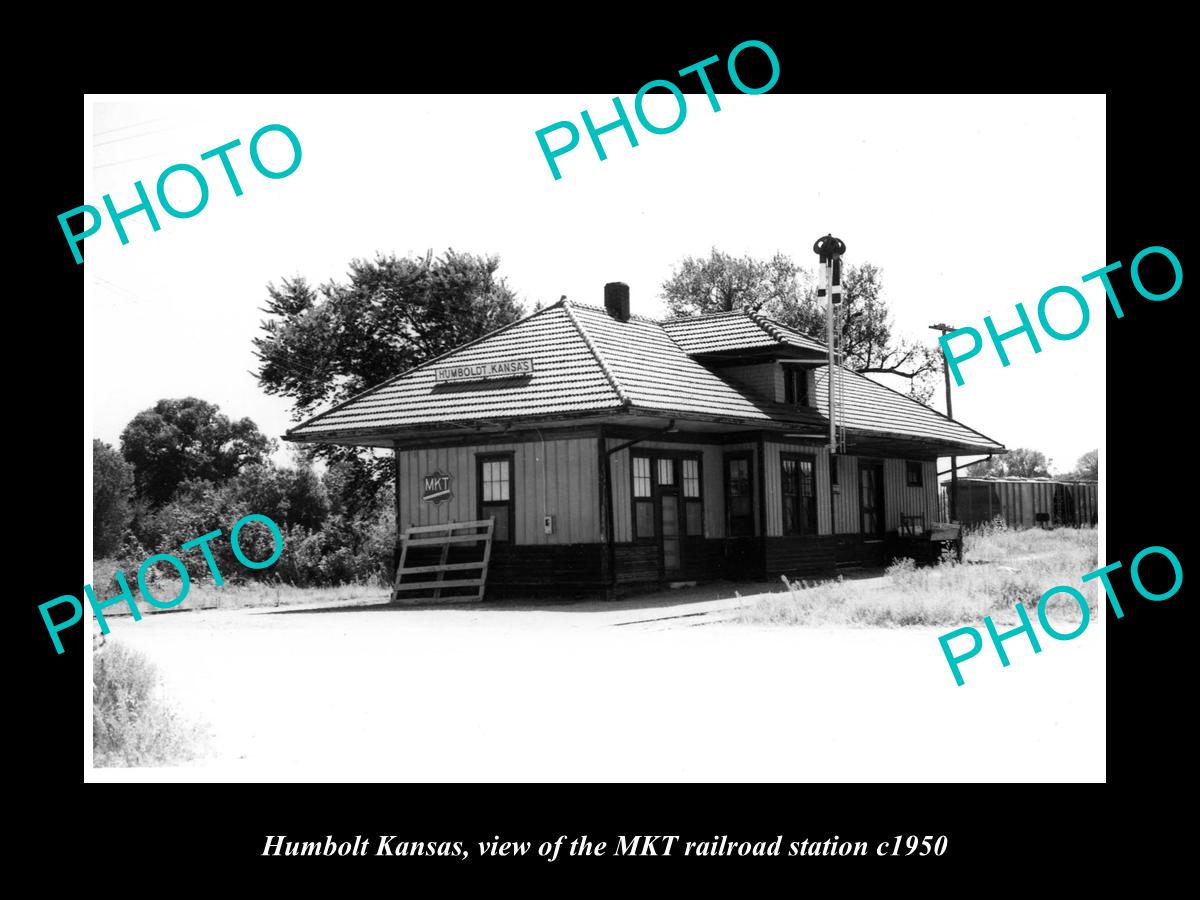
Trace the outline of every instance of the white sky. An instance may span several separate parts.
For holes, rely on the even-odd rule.
[[[266,283],[301,274],[314,283],[343,276],[352,257],[456,250],[501,255],[501,272],[527,303],[570,298],[599,305],[605,281],[628,281],[635,314],[661,315],[660,285],[683,255],[706,255],[710,247],[766,258],[781,249],[811,268],[813,240],[830,231],[848,243],[847,263],[878,263],[898,333],[932,342],[934,321],[978,328],[990,313],[1002,331],[1015,326],[1018,300],[1036,322],[1036,302],[1052,285],[1071,285],[1090,299],[1093,322],[1079,339],[1059,343],[1039,333],[1044,352],[1035,356],[1024,337],[1006,342],[1012,365],[1004,369],[990,347],[963,367],[966,384],[954,392],[955,417],[1011,447],[1031,446],[1047,453],[1061,472],[1104,440],[1104,299],[1098,280],[1083,286],[1079,276],[1105,265],[1105,106],[1103,97],[820,97],[768,94],[719,96],[722,110],[714,114],[703,94],[688,95],[688,118],[672,135],[650,135],[633,119],[640,146],[632,149],[619,129],[603,136],[609,159],[599,162],[584,131],[578,148],[558,159],[564,178],[553,180],[534,135],[537,129],[590,112],[597,126],[613,119],[611,95],[94,98],[84,202],[101,208],[108,192],[119,211],[137,203],[132,183],[140,178],[151,197],[160,171],[177,162],[191,163],[209,178],[210,203],[192,219],[172,219],[155,203],[162,230],[153,233],[143,213],[124,220],[131,242],[122,247],[109,220],[86,244],[87,403],[93,435],[115,445],[126,422],[160,398],[194,395],[216,403],[231,417],[249,416],[271,437],[290,427],[288,399],[264,395],[250,373]],[[255,172],[247,153],[250,136],[270,122],[288,125],[302,142],[303,162],[290,177],[271,181]],[[200,154],[237,137],[243,144],[230,154],[245,194],[235,198],[217,160],[200,161]],[[279,170],[291,159],[286,140],[276,133],[261,144],[265,163]],[[666,94],[646,104],[651,122],[668,123],[675,117],[674,100]],[[1078,311],[1060,297],[1050,320],[1063,332],[1078,324]],[[169,197],[182,209],[194,204],[186,174],[169,180]],[[632,118],[632,96],[621,97]]]

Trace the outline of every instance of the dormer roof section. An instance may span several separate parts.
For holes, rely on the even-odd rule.
[[[683,351],[694,358],[708,362],[743,361],[789,357],[818,361],[828,356],[826,346],[807,335],[754,311],[743,308],[734,311],[694,317],[681,317],[663,322],[661,326]]]

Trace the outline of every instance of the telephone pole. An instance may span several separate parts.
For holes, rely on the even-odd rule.
[[[957,456],[951,456],[951,484],[949,500],[949,517],[952,522],[957,521]],[[947,416],[953,418],[951,386],[947,360],[943,348],[942,352],[943,360],[943,370],[945,381]],[[943,323],[938,324],[929,326],[931,330],[939,331],[943,335],[958,329]]]

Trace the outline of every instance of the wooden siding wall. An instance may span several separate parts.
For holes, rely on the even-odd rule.
[[[780,403],[785,402],[786,395],[784,374],[785,366],[777,362],[773,361],[768,363],[760,363],[751,365],[723,367],[717,371],[722,377],[747,387],[759,394]],[[816,395],[815,368],[805,367],[804,376],[807,382],[807,392],[810,399],[809,406],[813,406]]]
[[[827,447],[819,445],[788,442],[765,441],[764,450],[766,474],[767,536],[782,536],[781,468],[780,452],[812,455],[815,460],[815,487],[817,499],[818,534],[825,535],[832,534],[831,506],[829,484],[829,455]]]
[[[836,534],[859,534],[861,527],[861,520],[858,457],[837,454],[833,457],[838,466],[839,491],[833,494],[833,525]]]
[[[938,520],[938,488],[935,461],[922,461],[922,487],[907,487],[906,459],[888,458],[884,460],[884,476],[885,530],[899,531],[902,515],[924,515],[926,527]],[[859,457],[838,455],[840,490],[833,497],[834,526],[837,534],[858,534],[861,528]]]
[[[541,441],[399,451],[400,524],[424,525],[469,520],[476,516],[476,454],[513,452],[514,456],[515,544],[522,545],[578,544],[602,541],[599,525],[598,449],[595,438],[546,440],[544,461]],[[759,468],[755,443],[723,445],[644,441],[634,448],[702,454],[705,539],[725,536],[724,454],[749,451],[754,461],[754,520],[757,534],[759,520],[759,479],[765,477],[767,536],[782,536],[782,521],[780,452],[794,452],[814,456],[819,535],[854,534],[860,531],[858,457],[838,455],[840,491],[831,496],[829,476],[830,457],[825,446],[797,442],[765,441],[763,472]],[[906,487],[905,459],[888,459],[884,461],[885,529],[897,532],[903,515],[924,515],[927,526],[938,519],[936,462],[923,462],[923,487]],[[614,538],[619,543],[633,541],[629,448],[612,455]],[[453,499],[437,505],[421,501],[423,476],[436,471],[452,474]],[[1038,503],[1025,503],[1023,498],[1012,503],[1014,523],[1033,524],[1033,510],[1042,511]],[[543,503],[547,514],[555,516],[555,532],[547,536],[542,528]],[[609,447],[624,443],[626,439],[609,438]]]
[[[546,440],[543,445],[540,441],[407,450],[399,450],[400,527],[473,520],[477,516],[476,454],[513,452],[514,543],[520,545],[589,543],[601,541],[599,525],[598,447],[596,438]],[[436,471],[452,475],[452,499],[437,505],[422,501],[423,477]],[[555,516],[555,533],[546,535],[542,526],[543,504],[546,514]]]
[[[943,521],[940,514],[939,489],[937,470],[937,461],[923,461],[923,483],[925,495],[926,523],[927,528],[932,522]]]
[[[784,388],[783,369],[781,365],[773,361],[750,365],[724,367],[718,370],[720,376],[748,387],[763,396],[781,403],[784,399]]]
[[[924,515],[926,525],[936,520],[938,515],[937,508],[936,461],[922,462],[922,487],[908,487],[906,483],[906,460],[889,458],[884,460],[885,506],[885,526],[887,531],[898,531],[901,526],[901,515]]]
[[[613,484],[614,537],[616,544],[633,541],[632,526],[630,458],[631,452],[659,450],[702,454],[702,497],[706,538],[724,537],[725,528],[723,456],[726,451],[755,449],[755,444],[728,446],[644,441],[612,455],[610,462]],[[610,448],[627,442],[627,439],[610,438],[607,443]],[[757,517],[757,498],[754,511]]]

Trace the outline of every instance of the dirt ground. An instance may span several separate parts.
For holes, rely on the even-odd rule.
[[[966,685],[956,687],[938,644],[939,629],[815,628],[734,625],[724,621],[739,602],[730,585],[671,592],[612,603],[394,608],[370,599],[304,608],[182,611],[117,622],[110,637],[146,653],[162,670],[167,696],[183,716],[204,722],[211,734],[207,757],[176,769],[93,771],[95,779],[486,781],[535,780],[702,780],[823,781],[854,780],[1103,780],[1105,770],[1104,639],[1102,625],[1067,643],[1047,640],[1036,657],[1021,635],[1005,643],[1013,663],[1005,670],[990,647],[963,667]]]

